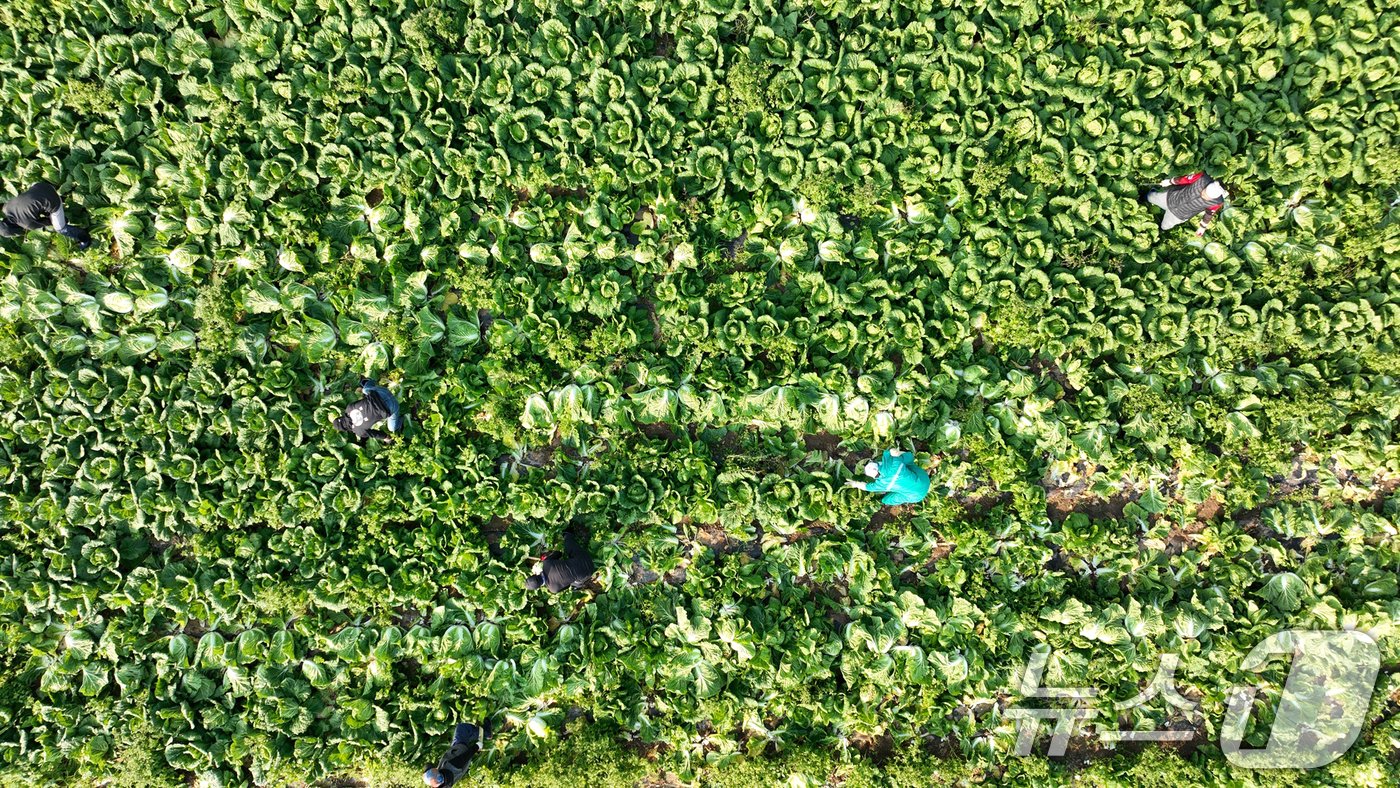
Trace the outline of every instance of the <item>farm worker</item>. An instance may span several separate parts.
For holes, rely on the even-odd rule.
[[[399,432],[403,426],[398,402],[388,390],[369,379],[361,379],[360,390],[365,396],[358,401],[347,406],[343,415],[332,421],[336,429],[353,434],[357,439],[362,441],[369,437],[382,439],[388,436],[374,426],[388,419],[387,427],[390,432]]]
[[[71,225],[67,222],[60,197],[55,187],[46,181],[41,181],[28,190],[6,202],[3,207],[3,217],[0,221],[0,237],[18,237],[31,230],[42,229],[47,223],[55,231],[75,241],[80,250],[90,247],[90,234],[85,230]]]
[[[437,788],[447,788],[458,783],[466,772],[470,761],[483,747],[486,736],[485,729],[468,723],[463,723],[456,726],[452,745],[436,766],[425,770],[423,777],[425,784]]]
[[[526,580],[527,590],[536,590],[543,585],[551,592],[558,593],[569,588],[582,588],[595,571],[595,565],[589,553],[580,545],[572,532],[566,531],[564,535],[564,549],[562,553],[558,552],[547,553],[539,558],[532,573]]]
[[[880,462],[869,462],[864,467],[865,476],[871,477],[871,481],[847,481],[847,486],[872,492],[887,493],[882,499],[882,504],[891,506],[922,501],[927,495],[930,488],[930,479],[926,471],[915,464],[912,454],[895,449],[885,451]]]
[[[1189,175],[1164,179],[1158,184],[1165,189],[1151,192],[1146,195],[1147,202],[1164,210],[1160,226],[1162,230],[1168,230],[1187,221],[1196,215],[1204,213],[1196,234],[1200,236],[1204,234],[1208,225],[1219,215],[1229,195],[1223,184],[1202,172],[1198,172]]]

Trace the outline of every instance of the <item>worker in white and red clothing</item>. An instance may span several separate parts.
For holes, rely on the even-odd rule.
[[[1160,226],[1162,230],[1168,230],[1187,221],[1200,214],[1204,214],[1197,230],[1197,236],[1204,235],[1206,228],[1219,214],[1224,207],[1229,194],[1224,184],[1201,171],[1188,175],[1164,179],[1159,184],[1164,189],[1152,191],[1146,195],[1147,202],[1164,210]]]

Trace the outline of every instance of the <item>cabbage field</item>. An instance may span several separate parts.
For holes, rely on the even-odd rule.
[[[60,186],[70,222],[92,229],[91,250],[44,231],[0,245],[0,786],[420,785],[459,722],[491,719],[496,732],[461,785],[842,787],[993,784],[1395,785],[1400,754],[1400,9],[1386,0],[968,0],[20,0],[0,6],[0,189],[12,196],[43,177]],[[1364,631],[1379,642],[1382,664],[1363,733],[1342,759],[1315,771],[1255,771],[1231,764],[1218,742],[1232,688],[1260,684],[1247,744],[1264,746],[1287,659],[1254,674],[1241,667],[1256,643],[1288,628]],[[1017,756],[1015,709],[1034,705],[1018,681],[1031,657],[1045,659],[1045,686],[1097,688],[1093,718],[1060,755]],[[1140,193],[1164,178],[1203,170],[1227,183],[1233,198],[1203,238],[1188,225],[1164,234]],[[934,482],[924,502],[892,508],[843,484],[886,447],[909,449]],[[409,415],[403,436],[357,446],[331,427],[364,376],[388,386]],[[574,521],[600,568],[588,590],[526,593],[527,560],[554,546]],[[1163,701],[1114,710],[1151,685],[1166,654],[1188,711]],[[1184,730],[1181,742],[1104,744],[1094,731]]]

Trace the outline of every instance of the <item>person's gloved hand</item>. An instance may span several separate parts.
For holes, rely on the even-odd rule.
[[[64,229],[62,234],[74,241],[79,250],[87,250],[91,245],[91,237],[89,232],[81,228],[70,226]]]

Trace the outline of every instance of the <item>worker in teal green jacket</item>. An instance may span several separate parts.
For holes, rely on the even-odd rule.
[[[864,466],[864,475],[871,477],[871,481],[847,481],[847,486],[872,492],[886,493],[881,502],[890,506],[921,502],[927,495],[931,485],[929,476],[926,471],[915,464],[912,454],[895,449],[885,451],[880,463],[870,462]]]

